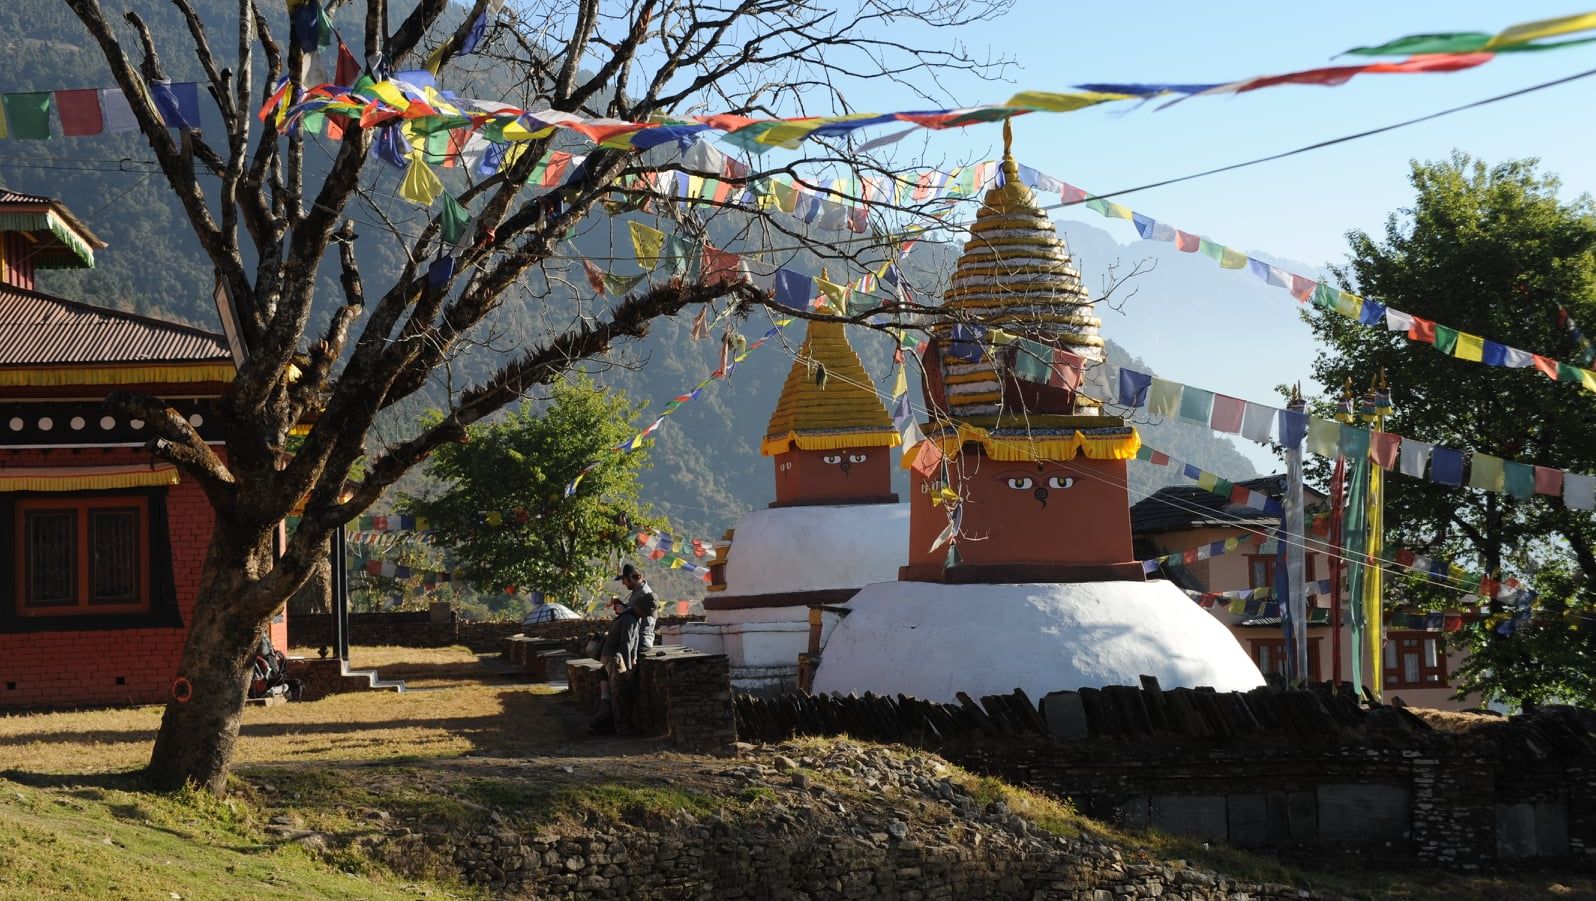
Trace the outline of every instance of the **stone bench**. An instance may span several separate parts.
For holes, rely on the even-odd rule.
[[[565,644],[558,639],[544,638],[518,634],[502,639],[500,657],[504,662],[524,668],[533,664],[538,653],[551,650],[565,650]]]

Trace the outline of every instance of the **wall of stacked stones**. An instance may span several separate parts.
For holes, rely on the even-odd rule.
[[[567,642],[573,654],[580,654],[591,636],[605,634],[609,620],[565,620],[526,626],[513,622],[467,622],[459,619],[447,605],[439,605],[442,610],[390,613],[352,613],[349,617],[350,643],[354,645],[429,648],[463,645],[479,653],[498,652],[503,639],[519,634],[559,639]],[[294,614],[290,637],[295,648],[330,648],[333,640],[333,618],[331,614]],[[660,624],[667,624],[702,620],[701,616],[661,618]]]
[[[794,693],[772,698],[740,696],[735,700],[739,737],[774,742],[795,735],[841,735],[927,747],[970,769],[1069,798],[1090,815],[1135,827],[1150,827],[1239,846],[1372,843],[1408,850],[1418,857],[1464,871],[1526,858],[1565,858],[1578,867],[1596,868],[1596,713],[1553,707],[1460,734],[1440,733],[1404,709],[1365,702],[1323,684],[1310,690],[1231,693],[1182,689],[1163,691],[1150,685],[1053,693],[1036,706],[1022,692],[940,705],[902,696],[825,697]]]

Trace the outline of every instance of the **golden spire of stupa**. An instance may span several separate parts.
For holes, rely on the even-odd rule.
[[[796,448],[803,450],[826,450],[854,447],[892,447],[902,441],[873,386],[873,381],[848,341],[843,323],[809,320],[804,341],[787,376],[777,406],[770,418],[760,451],[769,457]]]
[[[1103,341],[1099,333],[1101,324],[1062,239],[1028,187],[1023,184],[1012,150],[1012,126],[1005,120],[1001,184],[987,191],[970,235],[944,296],[944,308],[961,320],[1038,341],[1085,357],[1090,365],[1103,360]],[[954,417],[997,414],[1001,391],[1000,374],[989,358],[963,364],[945,359],[948,406]],[[1096,413],[1099,407],[1083,397],[1078,399],[1075,412],[1086,415]],[[953,323],[936,329],[945,339],[951,334]]]

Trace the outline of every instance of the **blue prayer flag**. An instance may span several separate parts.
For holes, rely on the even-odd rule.
[[[168,127],[191,130],[200,128],[200,112],[198,88],[197,82],[151,82],[149,86],[153,100],[165,123]]]
[[[1359,320],[1362,325],[1374,327],[1384,327],[1386,323],[1386,305],[1377,301],[1365,299],[1360,312]]]
[[[1138,408],[1146,404],[1152,378],[1150,374],[1122,368],[1119,375],[1118,398],[1118,403],[1123,406]]]
[[[783,268],[777,268],[774,280],[776,302],[791,309],[807,310],[814,291],[812,278],[808,275]]]
[[[1303,412],[1283,409],[1278,411],[1279,431],[1280,442],[1286,448],[1297,449],[1301,447],[1306,435],[1309,421],[1308,415]]]
[[[979,361],[983,355],[979,341],[986,331],[983,327],[958,324],[952,330],[952,340],[947,352],[950,357],[961,361],[972,362]]]
[[[1485,339],[1483,345],[1481,362],[1485,365],[1498,367],[1505,366],[1507,346],[1491,340]]]
[[[1151,218],[1140,213],[1133,212],[1132,216],[1132,220],[1141,238],[1146,239],[1152,239],[1157,223]]]
[[[475,52],[485,36],[487,28],[487,14],[485,10],[473,23],[462,42],[458,55],[469,55]]]
[[[1463,469],[1463,455],[1459,451],[1437,445],[1431,450],[1431,477],[1434,481],[1454,487],[1462,485]]]

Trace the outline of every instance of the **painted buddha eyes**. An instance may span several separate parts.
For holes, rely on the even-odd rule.
[[[867,454],[850,454],[848,457],[848,461],[853,464],[857,464],[865,462],[867,459]]]
[[[823,462],[830,465],[835,465],[841,462],[842,458],[841,455],[833,454],[829,454],[822,457]]]
[[[1036,485],[1036,481],[1028,476],[1011,476],[1004,479],[1007,487],[1014,490],[1025,491],[1033,489]],[[1073,477],[1054,475],[1046,478],[1046,488],[1056,490],[1069,489],[1073,484]]]

